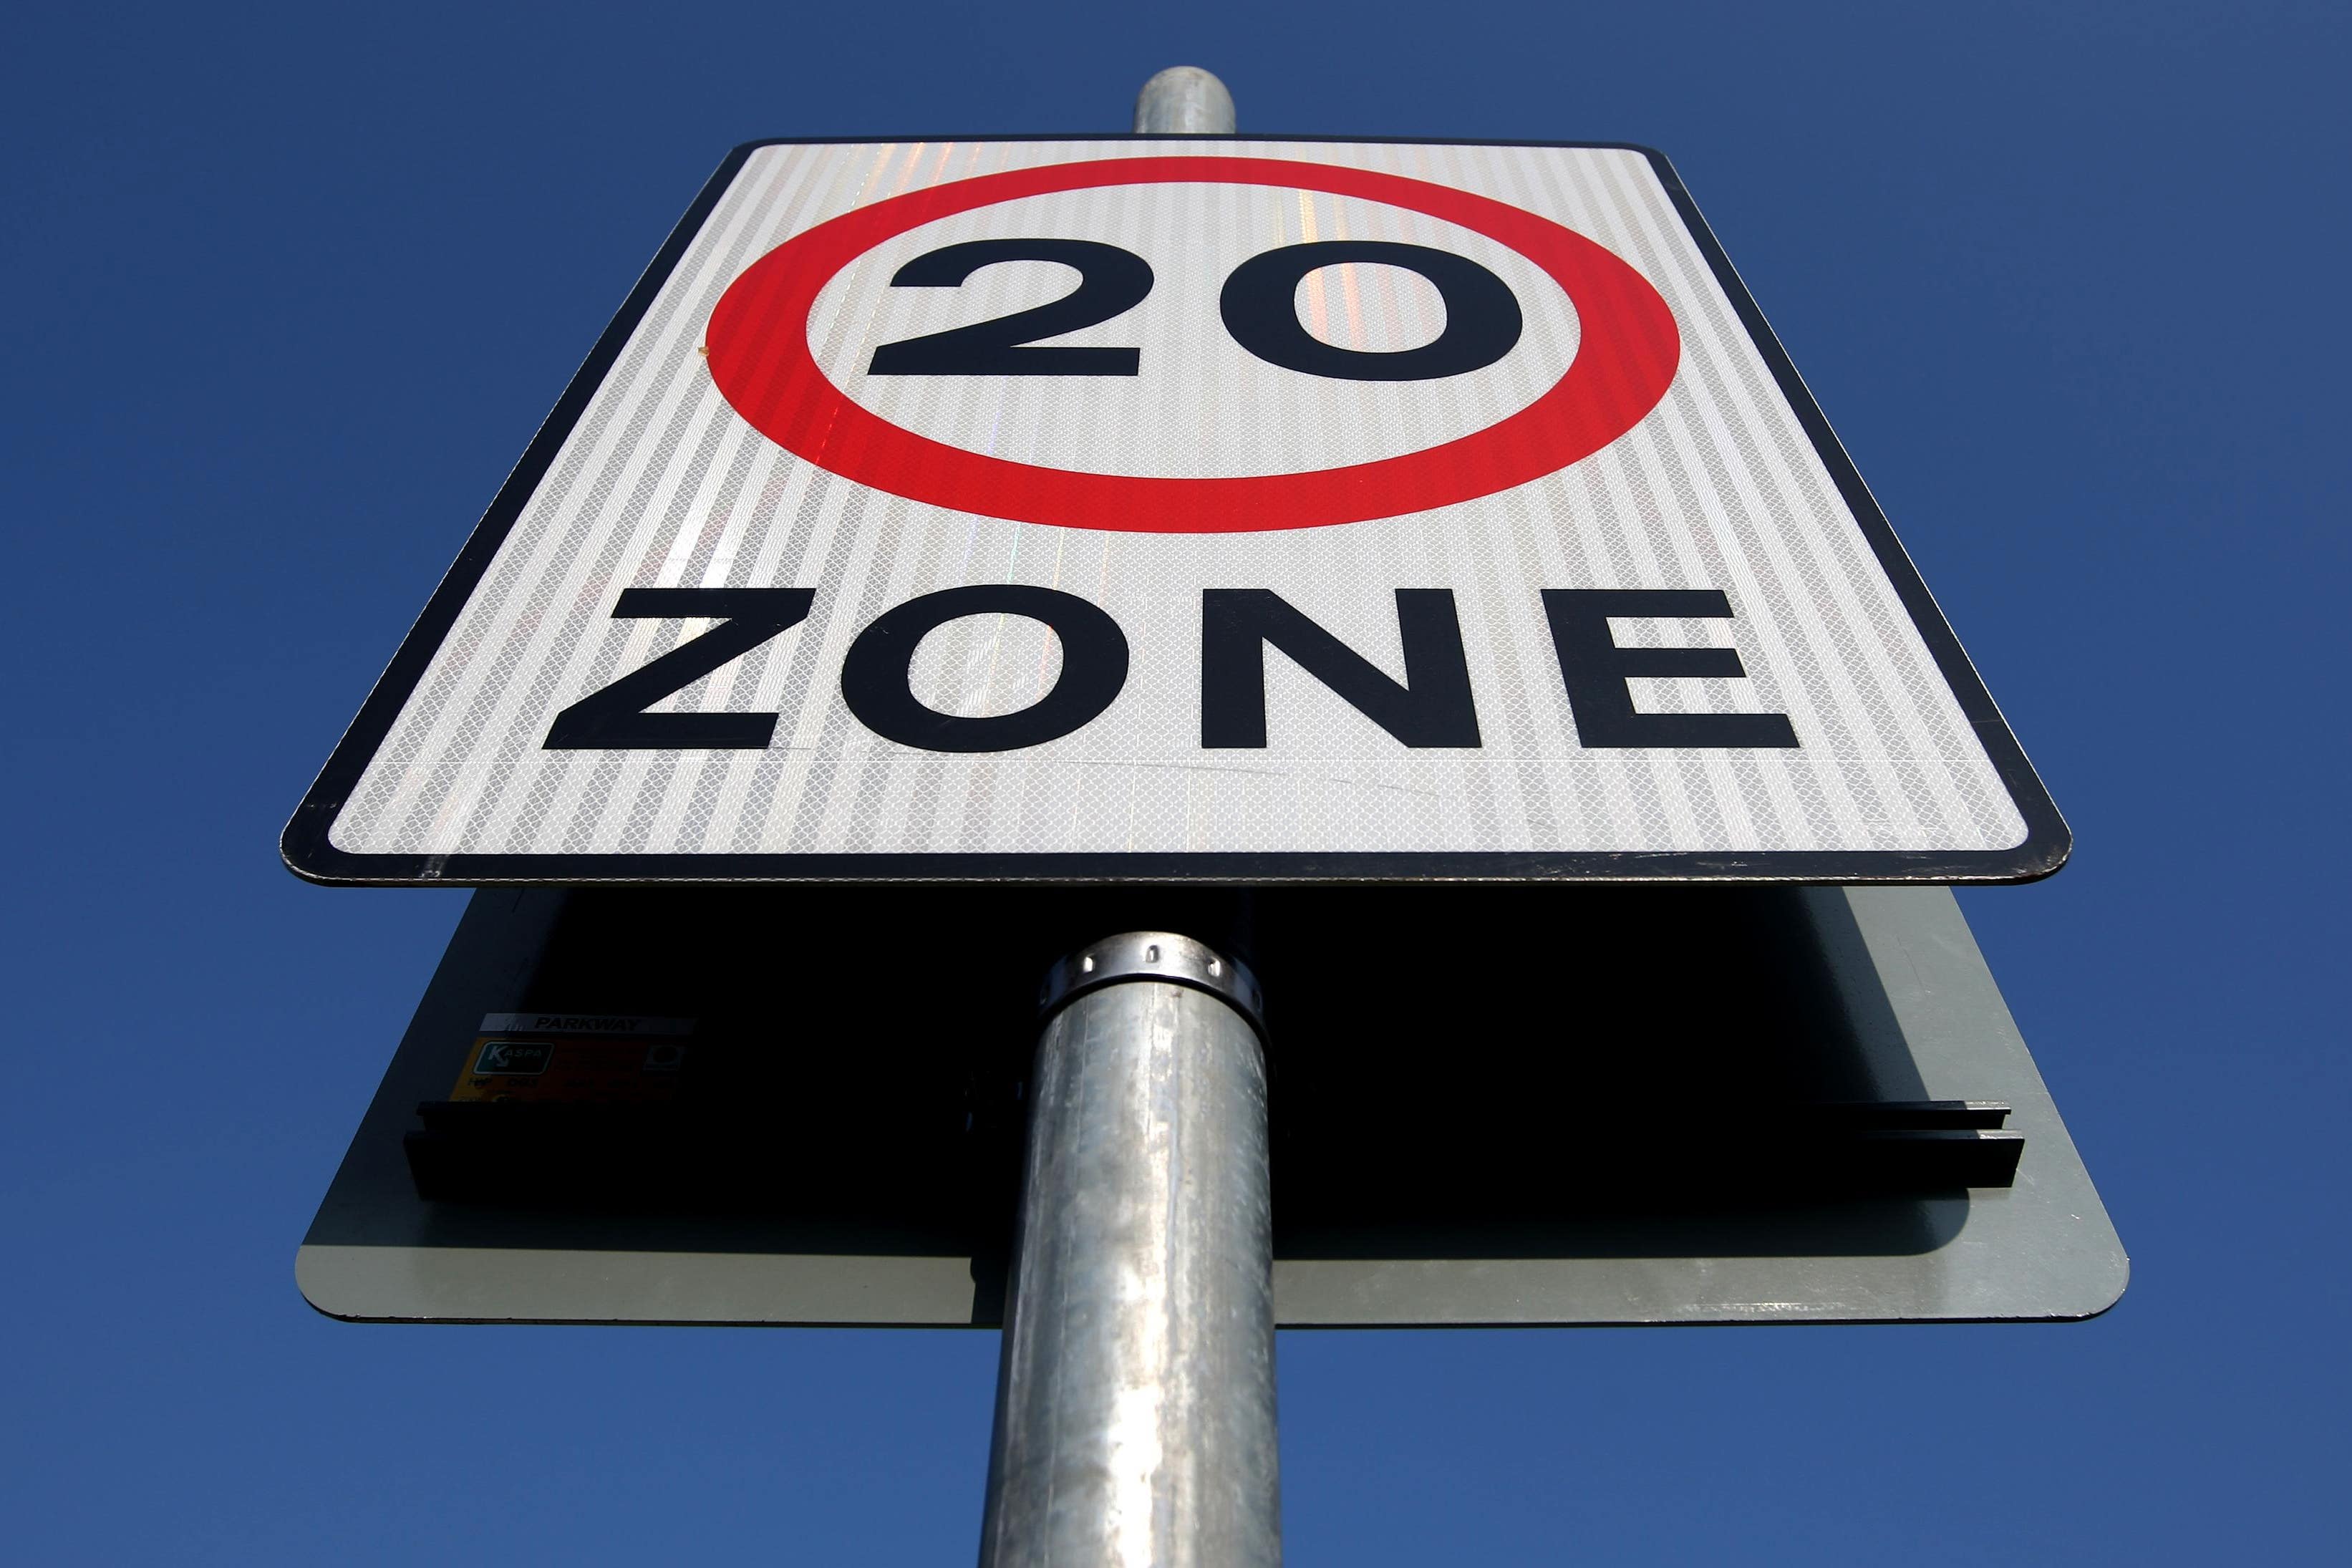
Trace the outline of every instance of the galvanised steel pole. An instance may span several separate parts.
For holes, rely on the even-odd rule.
[[[1041,999],[1045,1021],[1029,1082],[1025,1164],[1007,1305],[981,1555],[982,1568],[1278,1568],[1280,1552],[1265,1063],[1257,983],[1236,961],[1184,934],[1150,931],[1106,938],[1067,956],[1048,974]],[[1155,74],[1138,95],[1137,132],[1229,134],[1236,128],[1231,94],[1210,72],[1183,66]]]
[[[1030,1080],[1025,1172],[1009,1294],[981,1557],[982,1568],[1274,1568],[1280,1557],[1265,1074],[1257,984],[1244,968],[1202,943],[1174,932],[1135,932],[1106,939],[1065,958],[1049,975],[1044,997],[1048,1016]]]

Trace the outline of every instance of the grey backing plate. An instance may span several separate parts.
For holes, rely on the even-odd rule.
[[[1359,1257],[1328,1236],[1275,1263],[1277,1319],[1286,1327],[1358,1327],[2087,1319],[2107,1309],[2126,1289],[2128,1261],[1951,892],[1937,887],[1792,889],[1858,1044],[1878,1079],[1924,1099],[2004,1100],[2025,1148],[2014,1187],[1903,1200],[1902,1246],[1855,1246],[1850,1219],[1782,1209],[1712,1216],[1685,1231],[1704,1242],[1677,1256],[1674,1226],[1627,1218],[1559,1227],[1542,1246],[1520,1233],[1487,1258],[1456,1234],[1422,1258],[1391,1239]],[[401,1149],[418,1101],[443,1098],[483,1015],[514,1006],[562,904],[551,889],[477,893],[297,1258],[299,1288],[318,1310],[352,1321],[992,1326],[997,1303],[969,1255],[896,1243],[862,1251],[855,1228],[723,1215],[660,1220],[432,1205],[417,1198]]]

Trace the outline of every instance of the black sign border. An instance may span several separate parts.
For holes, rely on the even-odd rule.
[[[773,138],[744,143],[730,152],[657,252],[543,423],[345,732],[282,835],[280,854],[296,875],[320,884],[391,886],[889,881],[1256,885],[1450,881],[1717,882],[1956,884],[2034,881],[2059,869],[2072,849],[2072,834],[1889,522],[1666,155],[1653,147],[1626,142],[1279,135],[1170,136],[1102,132],[1015,136]],[[1833,479],[2027,825],[2021,844],[1997,851],[1211,853],[838,854],[357,854],[332,845],[330,829],[577,421],[715,206],[752,153],[770,146],[1110,141],[1189,142],[1229,142],[1622,150],[1647,158]]]

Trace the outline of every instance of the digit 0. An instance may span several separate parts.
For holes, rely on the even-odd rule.
[[[1323,377],[1366,381],[1418,381],[1465,374],[1497,363],[1517,344],[1523,329],[1523,318],[1513,292],[1494,272],[1465,258],[1429,247],[1388,242],[1349,240],[1298,244],[1263,253],[1235,268],[1220,296],[1221,313],[1230,335],[1253,355],[1284,368]],[[1445,325],[1437,339],[1423,346],[1396,353],[1341,349],[1313,337],[1297,318],[1296,289],[1307,274],[1324,268],[1351,262],[1384,264],[1413,271],[1437,288],[1445,306]]]

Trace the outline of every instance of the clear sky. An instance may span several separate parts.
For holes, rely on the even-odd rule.
[[[278,866],[278,829],[505,472],[677,214],[730,145],[759,135],[1117,130],[1150,70],[1192,61],[1225,77],[1248,131],[1648,142],[1670,153],[1899,529],[2077,833],[2076,857],[2053,881],[1962,900],[2129,1249],[2135,1283],[2115,1312],[2084,1326],[1292,1334],[1280,1346],[1287,1543],[1292,1563],[2324,1563],[2346,1556],[2345,801],[2347,12],[2328,5],[1525,5],[1104,6],[54,6],[17,14],[0,58],[0,521],[6,542],[5,819],[16,825],[5,920],[16,1098],[0,1149],[0,1556],[26,1563],[963,1563],[974,1550],[996,1342],[987,1333],[346,1327],[313,1315],[293,1289],[292,1251],[460,909],[462,893],[312,889]]]

